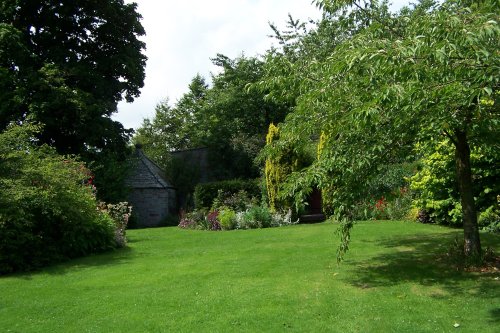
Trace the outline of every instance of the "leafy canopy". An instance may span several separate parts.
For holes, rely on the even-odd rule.
[[[46,145],[40,146],[35,134],[42,128],[37,125],[25,124],[22,126],[12,125],[0,134],[0,274],[41,267],[54,262],[107,250],[115,247],[114,233],[115,229],[113,220],[105,213],[99,210],[90,179],[91,175],[83,163],[70,156],[62,156],[56,153],[55,149]]]
[[[122,98],[130,102],[141,93],[139,89],[143,86],[146,57],[142,53],[146,45],[137,38],[145,34],[135,3],[125,4],[123,0],[96,0],[55,2],[46,0],[32,1],[7,0],[0,3],[0,130],[5,128],[11,121],[20,122],[31,119],[44,124],[43,130],[39,135],[42,142],[54,145],[60,153],[82,153],[93,147],[99,149],[124,147],[128,134],[121,124],[109,119],[116,110],[117,104]]]
[[[438,5],[431,1],[423,1],[412,9],[405,8],[396,14],[388,13],[383,3],[380,7],[376,1],[325,1],[315,1],[325,12],[324,19],[347,32],[342,39],[330,44],[330,52],[325,58],[319,54],[294,51],[291,56],[285,52],[271,52],[267,78],[261,82],[260,86],[271,91],[269,97],[274,99],[282,97],[292,98],[297,105],[281,127],[280,140],[300,144],[318,137],[323,132],[329,140],[324,141],[321,155],[311,166],[291,175],[285,186],[289,196],[300,195],[305,187],[314,185],[331,189],[332,202],[338,215],[349,218],[353,205],[364,197],[367,191],[366,181],[378,172],[378,166],[404,161],[416,142],[441,141],[444,137],[448,138],[455,148],[456,161],[466,232],[477,233],[471,183],[470,146],[498,145],[500,115],[498,107],[500,29],[498,23],[498,0],[472,2],[451,0]],[[308,51],[307,43],[298,44],[298,49]],[[318,34],[311,33],[301,40],[313,39]]]

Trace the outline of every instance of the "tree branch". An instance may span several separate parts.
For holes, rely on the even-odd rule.
[[[443,133],[456,147],[458,143],[457,142],[454,138],[447,130],[443,130]]]

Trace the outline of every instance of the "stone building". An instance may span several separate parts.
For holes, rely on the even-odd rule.
[[[205,147],[199,147],[201,148],[185,149],[186,150],[172,151],[171,154],[172,158],[176,159],[184,165],[186,169],[193,173],[197,183],[204,183],[209,182],[215,180],[213,176],[210,171],[209,162],[209,149]]]
[[[133,208],[134,215],[136,216],[138,227],[149,227],[160,226],[169,215],[175,215],[177,212],[177,207],[176,190],[168,181],[165,177],[163,170],[146,156],[142,150],[140,145],[137,145],[131,173],[126,182],[127,186],[130,188],[129,201]]]

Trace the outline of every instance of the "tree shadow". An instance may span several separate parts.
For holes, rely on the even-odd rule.
[[[26,272],[21,272],[0,276],[0,279],[4,277],[13,277],[27,280],[31,280],[36,275],[44,273],[51,275],[64,275],[71,271],[92,267],[107,266],[115,266],[127,264],[131,259],[134,250],[128,246],[123,248],[117,249],[106,252],[78,258],[71,259],[57,263],[52,264],[52,265]]]
[[[498,294],[499,284],[495,279],[499,277],[499,271],[477,272],[469,272],[459,269],[446,254],[454,242],[455,234],[438,234],[422,235],[418,235],[385,239],[374,241],[379,246],[390,250],[376,256],[350,262],[353,267],[355,279],[351,278],[346,282],[360,288],[387,287],[408,282],[418,283],[423,286],[437,286],[447,293],[454,295],[460,295],[473,293],[485,298],[495,298]],[[498,243],[498,235],[482,235],[482,242],[483,248],[490,247]],[[461,283],[465,281],[471,281],[474,289],[465,291]],[[437,292],[433,297],[444,297]],[[492,315],[498,315],[497,311]]]
[[[491,310],[490,309],[490,314],[492,318],[490,321],[494,324],[499,324],[500,322],[500,308],[496,308]]]

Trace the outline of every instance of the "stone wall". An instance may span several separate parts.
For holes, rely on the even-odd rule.
[[[139,224],[138,227],[149,227],[158,226],[170,215],[176,215],[176,203],[175,190],[170,188],[165,189],[163,188],[137,188],[132,190],[129,196],[129,202],[133,203],[133,210]]]

